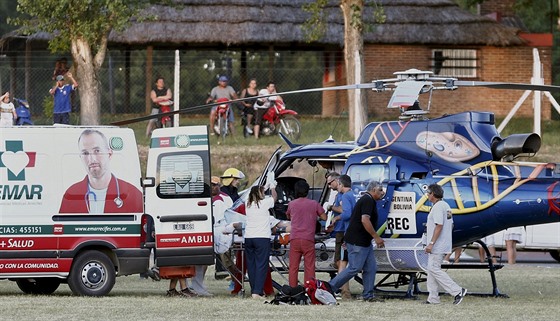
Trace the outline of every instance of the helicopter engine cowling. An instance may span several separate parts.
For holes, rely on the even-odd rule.
[[[492,150],[493,160],[497,161],[501,160],[510,161],[518,155],[521,154],[534,154],[539,151],[541,144],[541,139],[539,135],[535,133],[529,134],[513,134],[503,139],[497,138],[493,141],[491,149]]]

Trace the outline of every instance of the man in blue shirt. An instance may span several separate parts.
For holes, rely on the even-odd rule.
[[[356,199],[351,188],[351,178],[347,175],[341,175],[337,180],[338,196],[340,195],[338,206],[333,206],[332,210],[339,213],[333,220],[333,224],[335,224],[334,232],[336,233],[335,259],[339,273],[346,269],[348,262],[348,253],[344,245],[344,235],[348,227],[352,212],[356,203]],[[348,282],[341,287],[342,297],[344,299],[350,299],[352,298]]]
[[[71,100],[71,94],[78,86],[78,84],[70,72],[66,72],[66,77],[71,80],[72,84],[65,84],[63,75],[58,75],[56,78],[56,85],[49,92],[54,98],[53,123],[64,124],[70,124]]]

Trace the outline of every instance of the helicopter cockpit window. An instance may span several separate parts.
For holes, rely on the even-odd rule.
[[[352,182],[352,188],[356,194],[357,193],[366,189],[368,182],[374,180],[380,182],[382,182],[389,179],[389,168],[387,164],[356,164],[358,165],[353,165],[348,168],[347,173],[351,178]]]

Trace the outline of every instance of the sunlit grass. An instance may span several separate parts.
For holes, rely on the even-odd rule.
[[[451,297],[447,295],[442,296],[442,304],[438,306],[423,305],[426,295],[418,295],[417,300],[389,299],[382,303],[367,303],[359,301],[340,301],[340,306],[273,306],[249,298],[231,297],[228,290],[228,281],[222,280],[218,281],[213,279],[213,269],[209,269],[205,281],[214,298],[170,298],[163,296],[168,287],[168,281],[155,282],[132,276],[118,278],[114,289],[108,297],[97,298],[72,296],[67,285],[63,285],[51,296],[35,296],[22,294],[14,282],[0,280],[0,297],[2,301],[1,320],[177,320],[362,320],[554,320],[559,311],[560,288],[558,284],[560,269],[556,268],[522,265],[507,266],[495,273],[501,293],[509,295],[509,299],[467,295],[461,306],[453,306]],[[449,270],[451,277],[471,292],[491,293],[490,274],[484,270]],[[355,296],[360,293],[362,287],[353,280],[350,287]],[[282,284],[287,283],[278,275],[274,273],[273,278]],[[329,279],[327,274],[318,274],[318,278]],[[419,286],[425,291],[425,282]]]

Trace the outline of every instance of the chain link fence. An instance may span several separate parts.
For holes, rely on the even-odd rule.
[[[275,81],[278,91],[285,91],[321,87],[324,65],[323,52],[305,51],[260,51],[242,53],[241,51],[193,51],[180,51],[180,83],[179,87],[180,108],[191,109],[186,113],[203,114],[208,112],[208,108],[191,108],[204,104],[211,88],[217,85],[217,78],[221,75],[227,75],[230,79],[230,84],[239,94],[250,78],[256,78],[259,89],[264,88],[269,80]],[[144,114],[146,110],[146,50],[129,51],[110,50],[98,75],[100,84],[101,112],[113,114]],[[33,51],[27,59],[24,52],[11,53],[0,57],[0,87],[3,93],[10,90],[12,97],[28,100],[33,115],[44,115],[45,107],[53,101],[48,90],[55,85],[53,73],[56,60],[65,56],[72,68],[71,54],[59,55],[44,51]],[[157,76],[163,76],[167,86],[174,90],[174,76],[175,50],[154,50],[152,61],[152,85]],[[321,114],[321,93],[291,95],[285,98],[287,107],[303,114]],[[79,97],[76,93],[73,105],[75,109],[79,108]],[[246,71],[242,72],[243,65]]]

